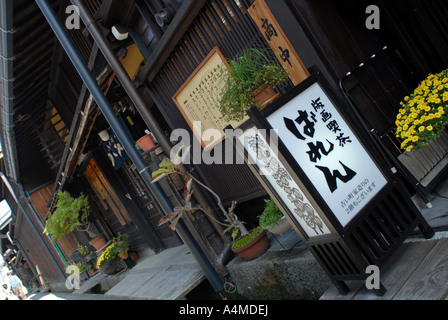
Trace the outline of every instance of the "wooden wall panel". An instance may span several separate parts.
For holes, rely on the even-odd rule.
[[[55,183],[51,183],[30,194],[32,204],[34,208],[38,214],[40,218],[44,221],[48,214],[48,209],[47,205],[50,199],[52,191],[54,188]]]

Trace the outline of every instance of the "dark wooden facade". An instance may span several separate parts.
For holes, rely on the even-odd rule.
[[[336,99],[349,110],[350,105],[340,88],[340,81],[345,75],[387,46],[389,52],[373,61],[371,69],[388,79],[391,68],[401,88],[392,83],[387,87],[374,84],[370,73],[362,73],[344,84],[351,88],[363,88],[362,92],[355,92],[360,112],[367,115],[369,125],[380,134],[392,131],[396,107],[391,101],[398,100],[429,72],[438,72],[448,65],[447,25],[444,18],[448,12],[448,6],[440,0],[425,6],[418,0],[333,1],[329,0],[265,0],[307,69],[316,66],[321,71]],[[217,45],[226,58],[234,58],[243,48],[268,45],[248,13],[252,0],[179,1],[157,0],[128,1],[86,0],[89,10],[98,18],[116,53],[135,42],[145,59],[134,80],[141,94],[167,134],[178,128],[190,129],[171,98],[212,49]],[[14,86],[15,136],[20,182],[30,194],[36,212],[43,223],[59,182],[81,120],[81,113],[90,98],[81,80],[41,14],[34,1],[14,0],[14,27],[15,79]],[[177,235],[168,229],[156,227],[162,211],[129,160],[118,170],[114,170],[99,147],[98,132],[109,127],[94,104],[95,117],[81,136],[82,147],[71,163],[72,175],[62,184],[74,193],[88,191],[95,209],[93,215],[96,227],[106,233],[109,239],[118,232],[130,233],[134,249],[151,248],[158,251],[181,243]],[[252,223],[261,211],[266,192],[246,165],[194,165],[196,176],[218,192],[227,206],[231,201],[238,201],[237,213]],[[123,119],[132,119],[126,123],[135,141],[144,133],[145,125],[116,79],[111,81],[107,97]],[[196,212],[188,226],[211,260],[219,254],[222,247],[222,238],[202,214]],[[99,75],[107,65],[91,37],[83,35],[82,29],[69,31],[70,35],[95,76]],[[30,229],[21,219],[16,233],[33,252],[31,262],[40,266],[51,281],[60,282],[60,275],[55,265],[43,263],[47,254],[35,247],[36,241],[25,239]],[[66,239],[60,245],[61,252],[48,243],[57,256],[61,256],[60,264],[74,252],[76,243],[89,243],[85,235],[76,234]],[[365,25],[366,17],[365,8],[373,3],[380,8],[381,25],[379,30],[368,30]],[[110,27],[120,23],[130,30],[130,37],[123,42],[116,41],[110,33]],[[172,20],[159,27],[155,17],[162,9],[169,10]],[[154,170],[163,154],[146,153],[144,157]],[[64,20],[67,1],[53,0],[52,5]],[[165,185],[174,203],[181,198],[171,180]],[[372,137],[360,126],[361,137],[372,145]],[[278,90],[283,94],[293,86],[289,83]],[[87,157],[78,168],[77,163],[83,153]]]

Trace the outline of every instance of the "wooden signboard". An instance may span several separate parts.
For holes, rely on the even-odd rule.
[[[331,279],[341,294],[346,294],[349,290],[345,280],[365,280],[368,275],[366,268],[371,265],[381,268],[407,237],[418,227],[425,237],[430,238],[435,234],[418,209],[413,203],[407,190],[389,170],[383,159],[358,136],[357,123],[345,117],[346,113],[332,96],[329,86],[318,70],[312,75],[271,104],[261,110],[253,106],[248,112],[252,119],[241,126],[244,132],[238,139],[244,147],[245,157],[252,170]],[[375,290],[376,294],[383,295],[386,288],[381,283]]]
[[[345,227],[386,185],[387,181],[375,163],[319,83],[315,82],[302,91],[276,111],[268,116],[267,120],[272,127],[278,129],[278,134],[288,151],[305,173],[307,177],[324,200],[341,225]]]
[[[210,149],[225,138],[223,130],[230,123],[227,121],[223,120],[218,105],[223,93],[225,82],[224,78],[227,66],[227,61],[218,47],[215,47],[207,56],[175,94],[173,99],[182,114],[198,140],[204,149]],[[215,129],[214,139],[203,141],[204,132],[209,129]],[[233,127],[238,127],[246,118],[240,122],[230,122]],[[220,138],[216,139],[216,134],[220,134]]]
[[[248,11],[252,18],[281,63],[284,68],[289,74],[289,76],[294,85],[298,84],[309,77],[309,73],[292,45],[286,36],[279,24],[266,4],[264,0],[256,0],[251,6]]]

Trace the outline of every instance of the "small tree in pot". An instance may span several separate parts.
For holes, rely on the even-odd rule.
[[[183,149],[180,148],[174,160],[166,158],[159,164],[160,169],[152,173],[153,179],[152,184],[171,174],[179,174],[183,177],[185,182],[184,191],[184,206],[179,206],[175,207],[173,212],[166,215],[159,221],[158,226],[169,222],[171,230],[175,230],[177,224],[182,215],[186,212],[190,212],[196,210],[200,210],[212,218],[218,223],[226,227],[223,233],[230,233],[233,241],[232,250],[244,257],[244,255],[237,251],[239,247],[247,245],[249,248],[251,245],[247,243],[256,238],[258,243],[260,238],[264,240],[263,251],[249,258],[245,257],[248,261],[258,256],[266,250],[268,245],[267,239],[265,236],[265,231],[259,227],[249,232],[242,221],[241,222],[234,212],[236,202],[232,203],[231,207],[227,210],[223,207],[220,197],[214,191],[194,177],[190,172],[184,170],[181,165],[183,160],[188,154],[188,150],[183,152],[183,157],[179,156]],[[193,193],[192,182],[194,181],[208,191],[215,197],[217,204],[225,218],[225,223],[216,220],[212,215],[199,205],[194,208],[191,199]]]
[[[63,236],[69,234],[75,230],[87,232],[92,239],[97,235],[90,230],[90,223],[88,220],[88,216],[90,212],[90,208],[87,195],[81,194],[78,198],[73,198],[68,191],[58,191],[58,200],[55,207],[55,210],[51,213],[46,221],[46,226],[44,230],[44,234],[51,235],[52,240],[56,242]]]

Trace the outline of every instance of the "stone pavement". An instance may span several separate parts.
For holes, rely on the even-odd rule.
[[[181,299],[205,279],[204,275],[192,256],[184,246],[168,249],[157,255],[147,255],[138,260],[135,267],[113,276],[98,275],[83,284],[80,290],[74,293],[41,293],[28,295],[30,300],[85,300],[172,299]],[[431,200],[432,208],[428,208],[422,203],[416,201],[423,215],[436,232],[434,239],[426,240],[417,235],[409,238],[382,273],[384,285],[389,292],[381,299],[446,299],[448,295],[448,229],[448,178],[433,191]],[[287,268],[283,264],[290,264],[294,270],[302,270],[299,280],[297,273],[284,272],[290,281],[281,281],[289,287],[292,282],[313,279],[325,286],[329,279],[317,279],[319,267],[308,257],[302,257],[307,251],[295,232],[291,231],[280,238],[271,238],[271,247],[267,254],[250,263],[242,262],[235,258],[227,265],[237,275],[236,268],[242,267],[241,278],[249,278],[247,265],[257,262],[258,266],[271,255],[275,256],[274,260],[265,261],[267,266],[273,265],[271,270]],[[320,299],[379,299],[373,292],[369,292],[362,283],[353,282],[348,285],[353,289],[348,296],[340,296],[331,286]],[[104,294],[89,294],[89,290],[99,284],[102,291],[109,290]],[[309,277],[309,269],[316,277]],[[418,290],[423,284],[427,290]],[[248,286],[244,284],[239,289]],[[406,275],[402,272],[406,269]],[[298,261],[288,261],[293,259]]]

